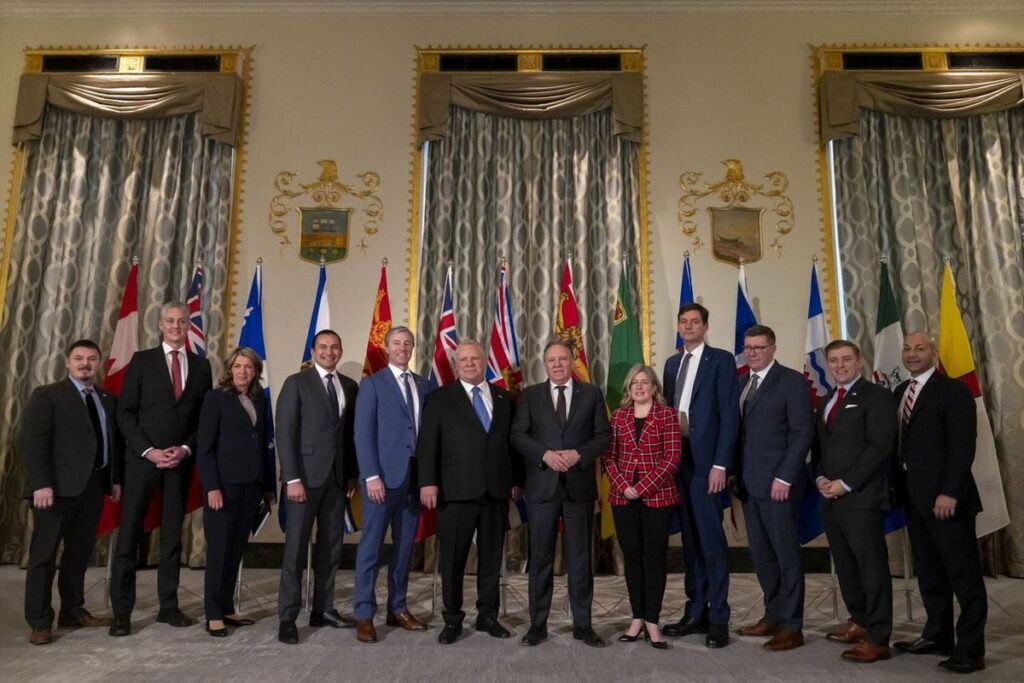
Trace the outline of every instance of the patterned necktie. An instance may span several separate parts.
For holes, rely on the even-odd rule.
[[[744,417],[757,391],[759,383],[759,375],[756,374],[752,374],[747,386],[747,388],[743,403],[742,410]]]
[[[673,399],[675,408],[679,410],[683,409],[680,403],[686,383],[689,364],[693,354],[688,352],[684,356],[676,380],[674,395]]]
[[[411,385],[409,372],[403,372],[401,375],[404,386],[405,399],[413,424],[414,438],[417,432],[416,421],[415,404],[412,385]]]
[[[328,395],[329,403],[334,421],[337,422],[340,418],[340,406],[339,399],[333,379],[333,373],[329,373],[325,376],[327,393]]]
[[[567,407],[565,393],[566,389],[565,385],[555,387],[558,393],[556,401],[556,416],[560,426],[563,427],[567,424]]]
[[[913,407],[916,397],[916,393],[918,382],[916,379],[911,379],[904,398],[902,414],[902,427],[905,430],[911,418]]]
[[[101,469],[105,464],[105,448],[104,437],[99,412],[93,397],[94,391],[92,387],[86,387],[83,389],[84,399],[96,437],[96,450],[94,458],[94,469]]]
[[[489,431],[491,422],[491,418],[488,413],[487,408],[482,398],[482,393],[480,387],[473,387],[472,392],[472,405],[485,431]]]
[[[826,426],[830,427],[837,412],[847,392],[845,388],[841,387],[838,390],[836,399],[828,413],[826,420]]]
[[[177,350],[171,350],[171,372],[172,390],[175,400],[179,400],[183,392],[183,388],[181,376],[181,364],[179,356],[180,352]]]

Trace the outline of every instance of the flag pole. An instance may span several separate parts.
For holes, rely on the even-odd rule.
[[[104,597],[104,609],[110,608],[110,600],[112,568],[115,546],[114,537],[118,530],[116,528],[109,533],[108,544],[108,556],[106,570]]]
[[[908,621],[913,622],[912,590],[910,579],[910,554],[909,537],[907,528],[905,525],[901,530],[901,541],[903,561],[904,594]]]

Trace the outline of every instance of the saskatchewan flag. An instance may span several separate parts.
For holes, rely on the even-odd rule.
[[[639,330],[639,318],[630,293],[628,273],[624,264],[621,273],[614,306],[606,397],[607,405],[610,412],[618,407],[623,394],[623,383],[630,369],[636,364],[645,362]],[[600,484],[601,518],[601,537],[605,539],[615,537],[614,524],[608,499],[610,490],[608,476],[602,473]]]

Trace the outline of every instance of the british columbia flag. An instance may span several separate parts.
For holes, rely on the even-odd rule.
[[[508,273],[507,266],[502,264],[500,274],[495,319],[491,331],[486,380],[514,393],[518,392],[523,382],[517,338],[515,333],[510,294],[508,287]]]
[[[206,357],[205,340],[201,307],[201,297],[203,286],[203,268],[198,262],[188,291],[186,303],[189,312],[190,324],[185,340],[187,350],[192,352],[201,357]]]

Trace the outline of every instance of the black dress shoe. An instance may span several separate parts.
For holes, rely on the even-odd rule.
[[[705,641],[706,646],[713,649],[724,648],[729,644],[730,640],[727,624],[709,624]]]
[[[222,627],[218,629],[211,628],[210,622],[211,621],[207,620],[205,626],[206,632],[211,636],[220,638],[225,637],[228,635],[226,627]]]
[[[255,624],[255,620],[248,618],[235,618],[224,616],[222,619],[226,625],[236,627],[250,626]]]
[[[462,624],[445,624],[438,637],[438,642],[441,644],[450,644],[455,643],[462,631]]]
[[[521,644],[528,646],[536,646],[548,638],[546,627],[535,627],[531,626],[525,635],[521,638]]]
[[[310,612],[309,626],[314,627],[329,626],[335,628],[355,628],[356,624],[356,620],[340,614],[336,609],[323,612]]]
[[[502,626],[494,617],[483,617],[477,619],[475,623],[475,630],[485,632],[492,637],[497,638],[509,638],[511,634],[504,626]]]
[[[592,626],[573,626],[573,638],[577,640],[582,640],[587,645],[592,647],[603,648],[608,644],[596,633]]]
[[[618,642],[629,643],[633,643],[639,640],[643,640],[649,636],[645,628],[641,628],[636,635],[629,635],[628,633],[624,633],[617,638]]]
[[[944,655],[948,657],[952,654],[952,648],[940,644],[922,637],[920,637],[913,641],[899,641],[892,643],[896,649],[906,653],[918,655],[929,654],[937,654]]]
[[[182,613],[178,608],[171,608],[169,609],[160,611],[157,616],[156,621],[160,623],[165,623],[173,627],[188,627],[194,625],[196,621]]]
[[[696,620],[689,617],[685,617],[674,624],[667,624],[661,629],[664,635],[676,637],[687,636],[693,634],[704,634],[708,632],[708,620]]]
[[[939,663],[940,667],[956,673],[969,674],[986,668],[984,657],[972,658],[964,658],[954,656]]]
[[[115,615],[110,626],[108,631],[109,635],[114,637],[127,636],[131,634],[131,624],[130,617],[126,615]]]
[[[299,640],[297,628],[294,620],[281,621],[279,627],[278,640],[281,642],[287,644],[297,644]]]

